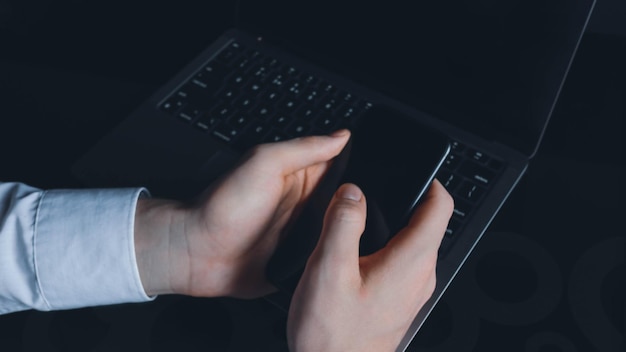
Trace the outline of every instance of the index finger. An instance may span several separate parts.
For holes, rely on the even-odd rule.
[[[261,145],[252,152],[260,159],[263,159],[263,166],[272,171],[280,170],[283,174],[289,174],[312,165],[328,161],[338,155],[349,139],[350,132],[344,129],[336,132],[330,135],[309,136],[280,142]]]

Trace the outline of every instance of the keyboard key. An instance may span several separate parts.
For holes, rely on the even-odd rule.
[[[317,124],[316,122],[316,126],[326,132],[327,131],[332,131],[338,124],[339,120],[340,119],[336,116],[331,115],[325,114],[319,118]]]
[[[224,80],[228,73],[228,70],[222,65],[218,63],[213,62],[204,67],[204,69],[199,71],[192,80],[192,84],[193,83],[197,85],[211,93],[212,93],[218,90],[222,87]]]
[[[445,232],[445,236],[449,238],[451,238],[456,237],[463,223],[458,220],[453,218],[454,219],[451,219]]]
[[[307,88],[304,92],[302,96],[303,96],[303,98],[306,102],[313,103],[317,100],[318,100],[321,94],[316,88]]]
[[[467,151],[467,155],[472,159],[477,162],[481,164],[486,164],[489,160],[490,158],[488,157],[482,152],[472,149],[471,149]]]
[[[231,85],[231,87],[238,88],[244,87],[248,82],[250,79],[249,77],[242,75],[235,75],[235,77],[230,81]]]
[[[454,193],[465,199],[470,201],[475,202],[480,199],[481,196],[485,193],[485,189],[475,184],[470,182],[464,181],[457,191]]]
[[[290,124],[293,119],[292,115],[287,114],[279,113],[271,119],[270,123],[276,128],[282,130],[283,130]]]
[[[295,77],[299,75],[300,73],[300,71],[294,67],[292,66],[284,66],[281,70],[281,71],[285,76],[290,77]]]
[[[249,49],[244,55],[251,61],[253,62],[259,60],[262,56],[261,52],[255,49]]]
[[[245,57],[241,57],[237,60],[236,60],[234,65],[235,69],[241,70],[244,71],[251,66],[251,62],[250,59],[244,56]]]
[[[352,94],[345,91],[339,91],[336,96],[339,100],[350,104],[354,102],[355,100],[354,96]]]
[[[485,166],[476,163],[469,160],[464,161],[458,169],[459,174],[476,181],[483,186],[487,186],[491,184],[496,176],[496,172],[493,171]]]
[[[219,62],[228,65],[230,65],[235,57],[241,52],[241,47],[239,43],[237,42],[233,42],[219,53],[216,59]]]
[[[326,97],[321,103],[321,109],[329,112],[334,110],[338,107],[339,103],[339,102],[336,98],[332,97]]]
[[[445,167],[451,170],[455,170],[459,163],[460,163],[461,159],[458,155],[453,154],[449,154],[444,163]]]
[[[230,126],[226,123],[218,125],[212,133],[214,136],[223,141],[227,143],[228,143],[232,142],[239,133],[239,130]]]
[[[257,120],[253,120],[249,125],[243,132],[235,142],[235,146],[239,151],[244,151],[264,141],[265,137],[269,131],[267,124]]]
[[[206,110],[215,104],[215,98],[212,97],[212,93],[205,89],[197,85],[192,82],[185,85],[181,87],[177,93],[178,97],[184,97],[188,105],[194,106],[194,107],[202,110]]]
[[[201,111],[192,107],[188,106],[184,108],[178,113],[179,120],[180,119],[187,122],[191,122],[193,121],[200,115]]]
[[[282,65],[278,59],[268,57],[261,60],[262,65],[266,66],[270,69],[276,69]]]
[[[186,104],[186,100],[181,97],[175,96],[171,98],[162,103],[160,107],[162,111],[169,113],[174,113],[179,110],[183,108]]]
[[[233,88],[229,88],[224,90],[218,95],[219,100],[220,99],[226,101],[230,101],[234,99],[234,98],[238,96],[238,90]]]
[[[242,111],[249,111],[254,106],[254,102],[252,99],[243,97],[233,103],[234,107]]]
[[[252,121],[252,120],[249,116],[241,114],[236,114],[227,120],[227,121],[230,125],[239,130],[242,130],[249,125]]]
[[[272,110],[268,105],[261,104],[254,109],[251,114],[256,118],[264,120],[266,120],[271,116]]]
[[[295,99],[288,99],[290,98],[283,100],[278,106],[282,111],[287,112],[293,112],[299,104],[298,103]]]
[[[454,201],[454,205],[453,216],[454,217],[460,220],[464,220],[469,217],[472,207],[468,202],[458,199],[455,197]]]
[[[309,125],[304,122],[295,121],[289,128],[287,132],[292,137],[301,137],[307,134],[310,130],[310,125]]]
[[[300,83],[298,82],[292,82],[287,89],[288,94],[295,97],[299,96],[302,92],[302,88]]]
[[[317,85],[319,81],[315,76],[311,75],[305,75],[303,79],[305,85],[310,87],[315,86]]]
[[[338,110],[337,114],[343,119],[352,119],[356,114],[356,109],[353,107],[349,106],[345,106]]]
[[[321,86],[321,91],[325,94],[329,95],[333,95],[336,91],[336,87],[333,85],[329,83],[323,83]]]
[[[319,111],[313,107],[309,106],[303,106],[297,110],[295,114],[297,118],[306,121],[313,121],[319,112]]]
[[[275,90],[271,89],[262,94],[261,99],[266,103],[276,102],[281,99],[282,96],[278,90]]]
[[[196,127],[206,132],[211,130],[221,122],[221,119],[206,114],[201,116],[195,124]]]
[[[446,189],[448,192],[453,193],[456,187],[460,182],[461,178],[457,175],[453,174],[450,170],[444,169],[443,169],[438,172],[437,178]]]
[[[260,82],[264,82],[268,79],[269,75],[269,69],[265,66],[259,65],[257,65],[251,69],[251,71],[256,80]]]
[[[284,86],[285,84],[286,79],[283,74],[274,74],[270,79],[271,84],[275,86],[280,87]]]
[[[263,87],[262,87],[261,83],[257,82],[250,82],[244,89],[248,92],[249,92],[252,97],[256,96],[261,91]]]
[[[463,153],[463,152],[466,148],[465,146],[461,144],[457,141],[453,141],[451,144],[451,150],[455,152],[456,153]]]
[[[234,110],[235,110],[231,105],[225,104],[221,104],[212,110],[211,113],[213,116],[221,119],[225,119],[235,112]]]
[[[289,139],[289,137],[284,133],[280,131],[274,129],[265,137],[264,142],[273,143]]]

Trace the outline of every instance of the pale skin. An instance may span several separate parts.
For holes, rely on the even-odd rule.
[[[138,266],[143,286],[148,295],[179,294],[206,297],[228,296],[242,298],[260,297],[276,290],[265,278],[265,267],[282,236],[331,163],[349,139],[349,131],[341,130],[332,135],[309,137],[257,147],[245,157],[242,163],[190,204],[167,200],[141,199],[137,207],[135,226],[135,243]],[[327,210],[319,243],[309,260],[293,298],[286,327],[290,351],[394,351],[414,317],[434,291],[437,251],[453,209],[452,198],[436,180],[407,227],[396,235],[385,248],[367,257],[359,257],[359,238],[365,225],[366,198],[357,186],[348,184],[340,187]]]

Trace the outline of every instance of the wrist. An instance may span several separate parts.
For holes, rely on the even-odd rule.
[[[134,237],[137,265],[141,281],[145,292],[150,296],[165,294],[180,293],[179,278],[174,275],[185,271],[186,263],[180,260],[183,256],[179,254],[172,242],[184,240],[184,236],[175,236],[175,232],[184,231],[184,224],[185,210],[181,203],[167,200],[149,199],[138,199],[135,217]]]

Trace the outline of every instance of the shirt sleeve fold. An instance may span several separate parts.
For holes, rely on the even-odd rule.
[[[58,190],[44,191],[18,183],[0,183],[0,314],[26,309],[55,310],[122,303],[150,301],[143,289],[135,259],[134,240],[134,223],[136,204],[139,197],[149,194],[142,188],[118,189]]]

